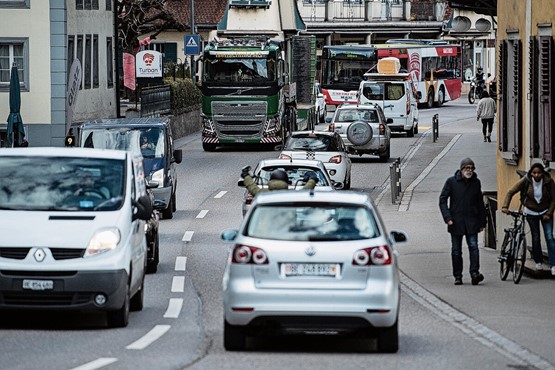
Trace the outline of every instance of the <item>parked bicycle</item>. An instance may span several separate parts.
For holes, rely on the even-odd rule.
[[[504,229],[505,234],[498,258],[500,265],[500,277],[503,281],[507,279],[509,272],[513,271],[513,283],[518,284],[522,278],[526,256],[526,240],[525,227],[526,215],[520,210],[518,211],[509,211],[509,215],[513,217],[513,226]]]

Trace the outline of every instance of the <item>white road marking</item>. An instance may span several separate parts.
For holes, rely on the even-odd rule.
[[[113,363],[117,361],[117,358],[99,358],[95,360],[83,365],[76,367],[70,370],[93,370],[101,368]]]
[[[131,344],[126,347],[128,349],[141,350],[145,348],[151,344],[158,339],[168,331],[172,327],[169,325],[156,325],[153,329],[143,336],[143,337]]]
[[[199,218],[201,219],[205,217],[208,212],[208,210],[204,210],[200,211],[198,215],[196,216],[197,220]]]
[[[185,278],[184,276],[174,276],[172,282],[171,292],[184,292]]]
[[[168,308],[163,317],[166,318],[178,318],[183,305],[183,299],[181,298],[171,298],[169,302]]]
[[[186,269],[186,265],[187,257],[182,256],[178,256],[177,258],[176,256],[175,267],[175,271],[185,271]]]
[[[195,231],[186,231],[183,236],[182,239],[182,241],[186,242],[190,242],[192,239],[194,232]]]
[[[227,192],[228,191],[221,191],[213,198],[222,198]]]

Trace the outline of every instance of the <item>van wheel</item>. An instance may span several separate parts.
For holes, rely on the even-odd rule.
[[[441,107],[444,104],[445,100],[445,92],[443,87],[441,87],[438,92],[438,99],[436,105],[437,107]]]
[[[414,133],[414,134],[418,134],[419,130],[418,129],[418,123],[417,121],[413,123]]]
[[[148,273],[156,273],[158,268],[159,260],[159,236],[157,232],[155,239],[155,241],[153,247],[153,252],[154,256],[153,261],[147,264],[146,271]]]
[[[172,198],[172,212],[176,212],[177,209],[176,204],[176,197],[175,193],[173,193]],[[177,189],[177,185],[176,183],[176,187]]]
[[[127,284],[126,292],[124,302],[121,308],[114,311],[107,311],[107,317],[108,325],[111,327],[126,327],[128,324],[130,305],[129,288],[129,284]]]
[[[143,309],[144,305],[144,274],[143,277],[140,288],[130,300],[130,311],[140,311]]]
[[[408,137],[414,137],[415,132],[414,131],[414,127],[408,130],[406,130],[407,136]]]
[[[434,104],[434,91],[431,87],[428,93],[428,99],[426,105],[427,108],[432,108]]]

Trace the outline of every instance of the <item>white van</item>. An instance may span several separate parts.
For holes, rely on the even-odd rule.
[[[78,310],[106,311],[109,326],[122,327],[128,325],[129,310],[141,310],[143,306],[146,257],[145,221],[151,217],[152,205],[146,192],[141,158],[127,151],[69,148],[44,147],[0,149],[0,171],[2,175],[0,190],[0,303],[0,309]]]
[[[418,97],[413,88],[412,80],[409,73],[384,74],[380,73],[366,73],[364,76],[366,80],[361,82],[359,87],[358,96],[359,104],[373,103],[381,106],[384,112],[388,125],[393,132],[406,132],[408,137],[413,137],[418,131]]]

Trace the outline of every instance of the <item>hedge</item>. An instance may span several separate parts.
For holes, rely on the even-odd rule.
[[[170,86],[171,94],[172,115],[177,115],[193,111],[200,108],[201,102],[201,95],[200,91],[190,79],[186,78],[187,79],[165,79],[165,84]]]

